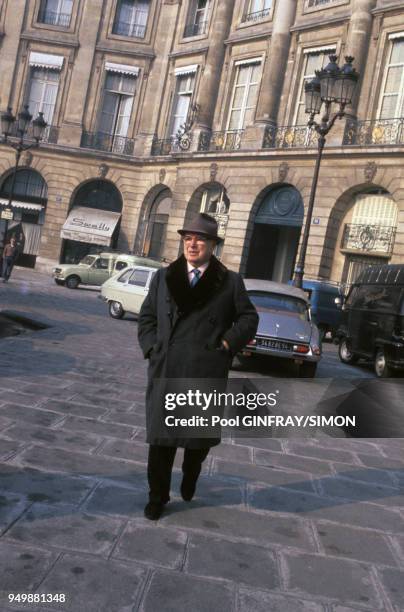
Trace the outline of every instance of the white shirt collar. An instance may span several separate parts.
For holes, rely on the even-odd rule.
[[[208,267],[210,262],[208,261],[197,268],[200,272],[200,276],[202,276]],[[189,278],[191,279],[193,278],[192,271],[193,270],[196,268],[193,266],[187,261],[187,270]]]

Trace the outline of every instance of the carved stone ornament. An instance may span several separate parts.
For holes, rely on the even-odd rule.
[[[31,166],[33,158],[33,156],[31,152],[30,151],[26,151],[23,153],[22,160],[22,165],[27,166]]]
[[[279,182],[283,182],[286,180],[288,173],[289,169],[289,165],[285,162],[282,162],[279,167],[279,175],[278,173],[279,178]]]
[[[103,163],[99,165],[98,172],[100,178],[105,178],[107,175],[109,170],[109,166],[107,164]]]
[[[218,164],[214,162],[213,162],[210,167],[210,179],[211,181],[215,181],[217,176],[218,170]]]
[[[160,183],[163,183],[165,179],[166,175],[166,171],[163,167],[159,172],[159,179]]]
[[[372,182],[377,172],[377,166],[375,162],[373,161],[368,161],[364,169],[364,175],[367,182]]]

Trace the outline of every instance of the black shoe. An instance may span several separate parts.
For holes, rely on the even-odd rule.
[[[150,502],[145,506],[144,511],[144,515],[147,519],[152,520],[158,520],[161,516],[163,512],[164,508],[164,504],[160,502]]]
[[[194,496],[196,487],[196,481],[187,481],[185,477],[184,477],[182,481],[180,489],[183,500],[188,502],[192,500]]]

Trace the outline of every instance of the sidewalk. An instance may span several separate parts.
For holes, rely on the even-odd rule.
[[[112,321],[94,289],[71,291],[57,286],[45,275],[17,269],[6,287],[0,282],[0,311],[13,310],[49,325],[48,329],[0,339],[0,612],[11,610],[89,612],[176,611],[309,612],[404,611],[404,445],[402,439],[358,440],[333,438],[231,440],[211,450],[193,502],[185,503],[179,496],[181,453],[177,454],[172,500],[161,520],[154,524],[142,517],[146,497],[146,457],[144,403],[146,366],[136,342],[136,322],[128,319]],[[8,604],[8,593],[66,594],[66,602]]]

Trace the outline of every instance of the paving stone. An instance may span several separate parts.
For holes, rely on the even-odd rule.
[[[139,426],[144,428],[146,424],[146,418],[144,414],[140,414],[136,412],[132,411],[125,414],[119,412],[115,410],[112,410],[105,416],[104,421],[107,422],[116,423],[120,423],[128,425],[131,425],[135,427]]]
[[[252,459],[252,455],[250,447],[228,444],[222,444],[211,448],[210,453],[211,456],[226,459],[230,461],[251,463]]]
[[[331,463],[315,459],[302,457],[300,456],[260,450],[255,451],[255,464],[264,466],[289,469],[294,470],[298,470],[315,475],[325,475],[333,472]]]
[[[385,590],[391,602],[397,611],[403,610],[404,594],[404,571],[393,569],[378,569],[378,572]]]
[[[185,569],[190,574],[208,577],[221,577],[235,582],[239,584],[245,584],[270,590],[278,588],[280,584],[280,580],[275,555],[270,550],[253,545],[228,542],[220,538],[215,538],[198,535],[192,535],[189,544]]]
[[[155,612],[162,609],[166,612],[177,612],[189,610],[196,612],[210,612],[217,610],[229,612],[233,609],[234,595],[234,587],[221,582],[193,577],[175,572],[165,573],[157,571],[153,576],[142,607],[142,612]]]
[[[46,543],[51,546],[69,550],[88,552],[95,554],[107,555],[116,540],[122,525],[121,520],[111,517],[81,513],[71,506],[50,506],[43,504],[35,504],[24,516],[15,523],[3,538],[36,544]]]
[[[383,504],[383,505],[404,506],[404,495],[400,495],[398,490],[387,486],[383,486],[377,483],[367,484],[343,478],[335,477],[321,480],[321,487],[326,495],[336,498],[342,498],[351,501],[356,501],[354,500]],[[391,484],[388,480],[386,484]]]
[[[373,455],[358,453],[358,458],[364,466],[372,468],[380,469],[383,471],[401,470],[404,469],[404,457],[401,459],[395,459],[383,457],[377,455]]]
[[[121,458],[123,458],[128,460],[146,463],[148,455],[148,445],[137,443],[136,439],[128,442],[120,440],[108,440],[97,452],[97,454]]]
[[[25,543],[20,544],[7,542],[3,539],[1,543],[0,568],[1,583],[0,592],[3,595],[9,593],[24,593],[31,592],[37,588],[52,565],[56,561],[57,554],[36,547],[34,548]]]
[[[55,399],[47,399],[41,404],[41,408],[63,413],[64,414],[85,417],[99,418],[107,413],[107,409],[103,408],[99,408],[95,406],[91,406],[87,404],[82,404],[74,403],[71,401],[66,401]]]
[[[0,491],[0,534],[4,533],[7,528],[23,513],[27,506],[27,503],[22,495],[16,495],[10,492]],[[1,561],[1,554],[0,559]]]
[[[61,414],[54,412],[33,407],[31,408],[13,404],[6,404],[0,407],[0,414],[13,420],[14,421],[21,421],[47,427],[55,423],[63,418]]]
[[[385,536],[370,530],[348,528],[347,526],[340,526],[329,523],[316,523],[317,530],[321,544],[328,555],[333,556],[338,556],[365,561],[369,563],[388,565],[397,567],[397,563]]]
[[[326,520],[346,525],[365,527],[379,531],[393,534],[404,533],[404,519],[399,510],[387,508],[379,505],[363,502],[358,502],[350,503],[328,498],[328,504],[319,509],[308,509],[301,512],[301,516],[317,520]]]
[[[15,440],[11,440],[0,437],[0,459],[4,459],[13,453],[16,452],[24,446],[24,442],[19,442]]]
[[[282,444],[280,440],[274,438],[262,437],[258,437],[250,438],[242,436],[236,434],[234,437],[235,443],[242,446],[248,446],[254,448],[258,448],[280,452],[283,452]]]
[[[96,559],[78,555],[66,554],[55,565],[37,591],[41,593],[66,593],[66,602],[58,605],[57,609],[69,612],[119,612],[131,611],[134,607],[136,600],[145,580],[146,570],[134,564],[129,565],[121,561]]]
[[[346,464],[342,467],[340,463],[337,467],[334,463],[334,467],[338,476],[352,480],[373,484],[380,484],[385,486],[398,487],[396,472],[388,469],[376,469],[359,467],[358,469],[351,469],[347,470]]]
[[[83,392],[73,395],[71,399],[75,402],[84,404],[95,405],[95,406],[109,409],[113,408],[116,403],[118,403],[123,407],[129,408],[133,403],[132,401],[122,400],[116,397],[106,396],[102,391],[97,393]]]
[[[248,489],[248,501],[253,508],[274,512],[302,513],[320,509],[328,506],[331,502],[317,495],[303,491],[295,491],[287,487],[278,487],[274,486],[269,488],[261,485],[251,485]]]
[[[210,505],[225,506],[232,506],[233,509],[243,503],[243,493],[242,489],[237,483],[231,482],[212,476],[202,475],[199,478],[194,499],[205,501]],[[179,495],[182,473],[173,474],[171,491],[177,491]]]
[[[13,423],[12,419],[0,416],[0,432],[7,428],[9,426]],[[0,411],[1,413],[1,409],[0,407]]]
[[[106,478],[139,486],[145,485],[146,481],[146,476],[144,467],[132,462],[126,462],[111,458],[107,458],[97,455],[91,455],[59,449],[47,449],[38,446],[23,451],[18,457],[18,464],[33,466],[44,469],[51,469],[55,471],[67,473],[70,475],[79,475],[97,478]],[[17,464],[17,457],[12,462]]]
[[[40,471],[29,467],[21,468],[8,464],[0,464],[0,491],[13,493],[26,496],[29,502],[41,501],[49,503],[62,503],[79,504],[89,492],[94,485],[90,479],[79,478],[64,474],[56,474],[45,471]]]
[[[127,488],[110,485],[100,485],[88,499],[85,506],[86,511],[96,514],[101,513],[124,516],[132,518],[135,517],[143,517],[143,510],[148,499],[146,494],[146,490],[136,491]]]
[[[29,407],[37,405],[41,402],[42,398],[31,394],[20,393],[16,391],[12,391],[0,390],[0,401],[6,403],[18,406],[25,406]]]
[[[44,444],[50,447],[57,447],[87,451],[94,449],[101,443],[103,438],[92,434],[77,432],[66,431],[61,428],[57,429],[52,429],[44,427],[39,428],[34,425],[30,426],[20,425],[14,425],[7,430],[4,435],[15,440],[21,440],[38,444]]]
[[[241,612],[325,612],[325,608],[321,604],[300,599],[294,599],[282,595],[256,590],[252,591],[241,588],[239,593],[238,602],[238,611]]]
[[[63,400],[67,400],[71,398],[75,393],[69,388],[60,387],[54,384],[50,385],[40,384],[35,383],[31,383],[23,387],[23,392],[26,394],[30,394],[35,397],[59,398]]]
[[[187,535],[182,531],[170,529],[153,527],[146,527],[130,522],[126,527],[113,553],[113,557],[130,561],[134,560],[174,569],[180,569],[183,561],[187,539]]]
[[[272,546],[277,545],[289,546],[311,551],[318,550],[309,530],[302,521],[295,517],[293,521],[288,518],[278,516],[274,513],[269,516],[235,508],[230,509],[219,506],[218,507],[207,505],[194,501],[188,504],[184,503],[170,503],[161,520],[164,524],[177,526],[181,528],[201,531],[205,533],[220,534],[235,538]]]
[[[134,427],[110,423],[100,420],[76,417],[69,417],[63,422],[63,429],[66,429],[74,431],[81,431],[122,439],[130,439],[136,431]]]
[[[357,464],[354,456],[351,452],[344,450],[332,448],[325,448],[308,444],[304,444],[293,440],[287,440],[287,447],[288,451],[291,454],[320,459],[327,461],[335,461],[352,464]]]
[[[314,596],[319,596],[329,599],[336,599],[339,604],[367,605],[373,611],[383,609],[373,582],[370,568],[363,564],[342,559],[335,559],[319,555],[295,554],[285,554],[284,559],[286,566],[286,588],[296,594]]]
[[[294,472],[273,468],[259,466],[251,464],[237,463],[218,459],[214,461],[213,472],[223,477],[234,479],[252,484],[260,482],[277,486],[285,486],[288,488],[306,491],[315,493],[313,484],[309,474],[304,475],[300,472]]]

